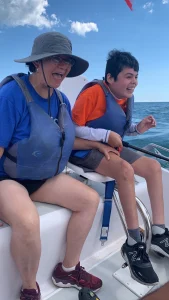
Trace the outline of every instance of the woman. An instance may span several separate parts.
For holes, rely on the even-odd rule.
[[[97,291],[102,285],[102,280],[88,273],[80,266],[79,259],[84,242],[92,225],[99,201],[98,194],[93,190],[65,174],[61,173],[67,162],[72,149],[81,149],[81,139],[74,140],[74,128],[71,120],[70,105],[65,95],[55,90],[61,83],[65,77],[77,76],[85,72],[88,67],[88,62],[72,54],[72,45],[66,36],[56,32],[49,32],[40,35],[35,40],[30,57],[15,61],[28,65],[31,75],[19,74],[15,76],[5,78],[1,84],[0,93],[0,114],[1,118],[0,129],[0,218],[11,226],[12,230],[11,251],[22,279],[23,285],[19,295],[21,300],[31,299],[40,300],[40,289],[36,280],[41,250],[39,222],[39,217],[36,209],[32,201],[46,202],[59,205],[72,210],[72,215],[67,230],[67,246],[66,253],[63,263],[59,263],[55,268],[52,275],[53,282],[58,286],[73,286],[79,288],[83,285]],[[97,148],[103,151],[100,143],[85,141],[85,149]]]

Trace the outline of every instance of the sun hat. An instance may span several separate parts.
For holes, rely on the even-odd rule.
[[[78,76],[84,73],[87,69],[89,65],[89,63],[85,60],[79,57],[72,54],[72,44],[70,40],[64,35],[58,32],[48,32],[42,34],[35,38],[32,49],[31,55],[25,58],[21,59],[16,59],[13,61],[21,63],[27,63],[36,61],[49,57],[59,55],[63,55],[72,58],[75,62],[70,71],[67,77],[73,77]]]

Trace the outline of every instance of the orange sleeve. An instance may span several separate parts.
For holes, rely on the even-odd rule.
[[[102,116],[104,113],[106,109],[106,102],[104,93],[102,89],[99,85],[96,84],[82,92],[77,99],[72,110],[72,118],[75,123],[79,126],[85,126],[87,122],[98,118]]]

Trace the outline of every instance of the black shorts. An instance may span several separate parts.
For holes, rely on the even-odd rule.
[[[103,158],[105,157],[104,154],[100,152],[96,149],[92,149],[84,158],[77,157],[75,156],[71,156],[69,159],[70,163],[74,164],[82,168],[84,172],[92,172],[96,170],[100,163]],[[124,146],[119,156],[130,164],[134,163],[136,160],[143,156],[143,155],[137,152],[132,150],[125,147]]]
[[[19,180],[7,177],[0,177],[0,181],[9,179],[12,180],[13,180],[19,183],[23,186],[25,187],[29,194],[29,195],[33,193],[39,189],[45,182],[47,180]]]

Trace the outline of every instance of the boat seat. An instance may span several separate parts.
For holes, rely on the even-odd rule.
[[[112,181],[115,179],[105,176],[101,175],[95,172],[84,172],[83,168],[80,167],[73,164],[69,162],[68,161],[67,167],[75,172],[75,173],[88,179],[96,182],[100,182],[104,183],[107,182]]]

